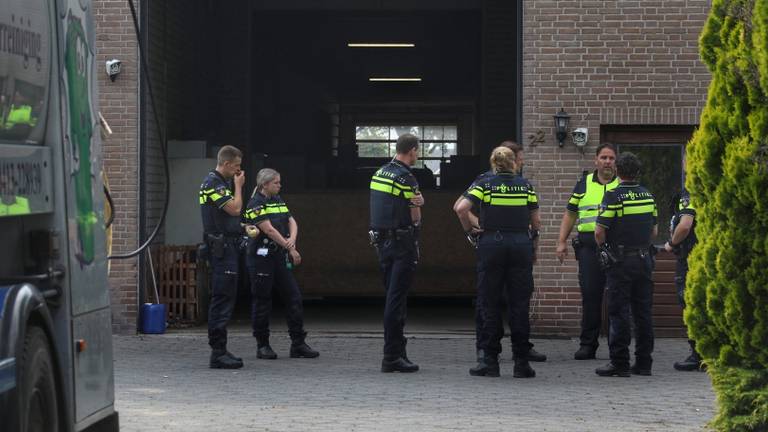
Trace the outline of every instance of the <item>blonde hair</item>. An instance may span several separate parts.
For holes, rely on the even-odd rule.
[[[490,158],[490,165],[492,170],[496,173],[501,172],[499,171],[515,172],[516,168],[516,155],[514,151],[508,147],[504,146],[497,146],[492,152]]]
[[[253,196],[262,189],[264,185],[272,181],[280,175],[279,171],[269,168],[263,168],[257,173],[256,180],[256,186],[253,191],[252,196]]]

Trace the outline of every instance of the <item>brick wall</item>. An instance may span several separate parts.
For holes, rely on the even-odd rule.
[[[214,144],[232,143],[244,148],[248,141],[248,110],[249,64],[247,52],[243,52],[241,44],[248,40],[249,7],[247,2],[240,0],[223,7],[200,1],[169,0],[162,2],[144,2],[149,7],[144,16],[147,34],[145,47],[150,67],[150,74],[160,126],[169,139],[202,139]],[[145,154],[141,157],[139,147],[139,68],[138,48],[129,7],[123,0],[94,0],[93,4],[97,31],[97,71],[102,72],[105,59],[117,58],[122,61],[123,71],[114,83],[102,73],[98,74],[101,111],[115,133],[104,143],[104,162],[117,210],[113,233],[113,252],[118,253],[132,251],[138,246],[141,219],[146,231],[142,238],[146,238],[159,220],[164,198],[164,181],[157,124],[149,102],[149,95],[145,86],[142,101],[145,107]],[[139,264],[137,259],[113,261],[110,277],[113,311],[113,331],[118,332],[132,332],[136,330],[138,305],[148,299],[139,297]],[[141,197],[139,179],[142,175],[145,180],[143,208],[139,209]],[[155,243],[163,243],[162,229]],[[134,0],[137,8],[141,2]]]
[[[564,204],[582,170],[592,167],[592,155],[604,125],[695,125],[705,101],[709,73],[698,59],[697,38],[710,6],[710,1],[579,1],[531,0],[523,1],[523,143],[526,147],[526,175],[536,184],[542,204],[543,231],[541,253],[535,275],[537,288],[535,332],[576,334],[581,306],[574,260],[559,265],[553,253]],[[248,125],[249,66],[242,48],[249,40],[249,3],[242,0],[224,7],[203,2],[149,2],[151,72],[161,118],[171,139],[205,139],[214,144],[249,144]],[[97,26],[97,67],[100,71],[106,59],[119,57],[123,62],[123,72],[113,84],[103,73],[98,74],[101,110],[115,132],[104,144],[105,167],[118,209],[114,229],[114,251],[134,250],[138,241],[139,220],[138,151],[138,63],[136,42],[127,3],[121,0],[93,0]],[[486,60],[506,63],[497,68],[484,67],[486,79],[500,76],[513,63],[515,45],[510,40],[514,12],[503,2],[489,0],[484,36]],[[110,279],[115,332],[135,331],[138,299],[137,260],[113,261]],[[483,110],[487,138],[514,134],[514,87],[504,86],[501,79],[498,88],[488,81],[482,90],[489,98]],[[158,216],[163,191],[154,122],[148,114],[147,197],[146,226],[151,229]],[[589,127],[590,144],[583,155],[569,141],[562,150],[553,143],[552,116],[561,106],[571,115],[571,127]],[[545,141],[530,140],[541,129]]]
[[[113,253],[129,252],[137,247],[138,217],[138,152],[138,64],[137,47],[129,8],[126,2],[121,0],[95,0],[93,4],[96,27],[96,66],[98,82],[100,110],[114,132],[112,136],[104,141],[104,169],[108,178],[116,209],[113,231]],[[109,281],[110,285],[113,321],[113,331],[120,333],[135,332],[139,300],[137,294],[137,259],[112,261]],[[103,73],[105,61],[116,57],[122,61],[122,71],[114,83]]]
[[[704,104],[710,75],[698,58],[698,37],[710,7],[710,1],[559,1],[537,0],[523,2],[523,139],[526,148],[526,174],[535,184],[540,197],[543,226],[539,262],[534,273],[537,290],[535,332],[551,334],[577,334],[579,329],[580,303],[576,263],[572,258],[560,265],[554,255],[559,226],[567,199],[582,170],[593,168],[594,150],[599,141],[601,127],[607,125],[696,125]],[[571,129],[586,126],[589,130],[589,146],[582,155],[568,139],[564,148],[558,148],[554,141],[553,116],[562,106],[571,116]],[[534,138],[540,129],[546,138],[538,144]]]

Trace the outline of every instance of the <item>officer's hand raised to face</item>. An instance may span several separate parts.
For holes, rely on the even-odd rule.
[[[422,194],[418,193],[410,200],[412,204],[418,207],[420,207],[424,205],[424,198]]]
[[[235,185],[241,187],[243,186],[245,180],[244,171],[242,171],[242,170],[235,174],[234,179]]]
[[[558,242],[556,250],[556,255],[558,259],[561,264],[563,263],[566,256],[567,250],[567,246],[565,242]]]

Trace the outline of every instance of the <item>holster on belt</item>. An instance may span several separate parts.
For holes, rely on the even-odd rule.
[[[619,246],[616,248],[612,247],[607,244],[600,245],[598,252],[598,258],[600,262],[602,270],[607,270],[619,264],[623,261],[623,246]]]
[[[582,242],[581,241],[578,237],[573,237],[571,241],[574,252],[577,261],[579,256],[579,251],[583,246]]]
[[[225,238],[224,234],[205,234],[205,242],[208,247],[210,252],[210,256],[216,258],[223,258],[226,245],[225,244]]]
[[[368,233],[370,243],[375,246],[385,240],[411,240],[415,242],[418,240],[418,227],[413,227],[391,229],[371,229]]]

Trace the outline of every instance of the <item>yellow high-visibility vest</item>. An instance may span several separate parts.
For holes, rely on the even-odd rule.
[[[590,173],[585,179],[586,189],[584,196],[580,200],[578,206],[578,211],[577,232],[594,232],[598,213],[598,209],[603,199],[605,192],[612,190],[618,186],[620,182],[617,176],[609,183],[604,185],[594,180],[594,173]]]

